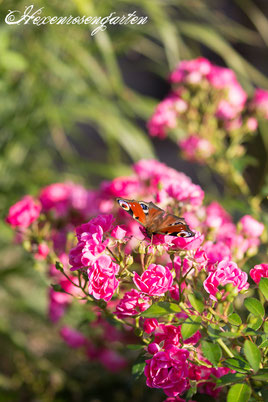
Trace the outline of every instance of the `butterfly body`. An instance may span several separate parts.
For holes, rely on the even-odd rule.
[[[144,226],[149,237],[150,237],[154,234],[158,234],[175,236],[182,237],[193,237],[195,234],[191,231],[189,227],[183,218],[168,213],[163,210],[157,206],[152,202],[148,202],[132,200],[117,198],[117,201],[121,208],[128,212],[135,220]]]

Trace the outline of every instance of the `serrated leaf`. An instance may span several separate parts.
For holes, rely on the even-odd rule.
[[[234,384],[230,389],[227,395],[227,402],[246,402],[249,400],[251,393],[251,388],[246,384]]]
[[[217,366],[217,365],[220,360],[222,356],[222,352],[220,347],[218,344],[214,344],[210,342],[204,341],[202,341],[201,344],[202,351],[205,357],[215,366]]]
[[[181,334],[184,340],[188,339],[189,338],[197,332],[200,327],[201,321],[202,321],[201,317],[197,316],[190,316],[192,317],[188,317],[182,325],[181,328]]]
[[[259,283],[259,288],[263,294],[266,300],[268,300],[268,278],[262,278]]]
[[[244,302],[244,304],[248,311],[249,311],[254,315],[263,317],[265,313],[264,308],[260,302],[260,301],[254,298],[246,298]]]
[[[240,373],[233,373],[235,374],[230,373],[223,376],[218,379],[217,380],[217,386],[221,386],[228,385],[235,383],[242,382],[246,377],[244,374]]]
[[[246,360],[245,360],[241,358],[233,357],[235,358],[229,358],[224,361],[224,365],[241,373],[247,373],[250,369],[250,367]]]
[[[208,326],[208,333],[211,338],[215,338],[215,339],[220,337],[222,333],[221,332],[218,325],[216,324],[211,324],[209,325]]]
[[[228,318],[229,322],[233,325],[237,325],[237,326],[241,325],[242,321],[240,316],[236,313],[231,314]]]
[[[193,308],[200,313],[202,313],[204,310],[204,304],[201,299],[200,299],[196,296],[191,294],[187,296]]]
[[[260,364],[261,360],[261,354],[257,346],[252,342],[248,340],[246,340],[244,344],[244,352],[247,360],[254,371],[255,372],[257,372],[259,369]]]
[[[152,318],[164,316],[164,315],[175,314],[181,311],[180,307],[176,304],[174,303],[164,302],[160,302],[154,304],[141,314],[142,317]]]

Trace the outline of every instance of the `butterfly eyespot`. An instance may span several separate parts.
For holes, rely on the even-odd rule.
[[[181,232],[176,235],[179,237],[187,237],[190,235],[186,232]]]
[[[141,202],[140,205],[142,208],[144,212],[144,213],[148,213],[149,211],[149,206],[146,204]]]
[[[127,203],[123,201],[119,201],[120,208],[121,206],[123,209],[128,211],[130,208],[128,204]]]

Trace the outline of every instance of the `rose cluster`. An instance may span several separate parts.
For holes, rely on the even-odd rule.
[[[213,160],[223,155],[226,148],[225,143],[230,143],[230,138],[236,136],[236,144],[240,144],[235,150],[238,157],[244,152],[242,143],[247,135],[255,131],[258,126],[258,118],[268,118],[268,91],[259,88],[255,90],[254,96],[250,98],[239,83],[233,70],[215,65],[203,57],[196,58],[198,59],[181,61],[177,68],[172,72],[169,78],[172,88],[171,92],[157,107],[148,124],[148,130],[151,136],[156,136],[163,139],[167,136],[169,132],[178,133],[178,144],[186,159],[202,163],[209,160]]]
[[[216,363],[206,351],[204,341],[210,345],[213,339],[220,339],[221,333],[234,333],[236,337],[235,327],[229,323],[230,307],[238,296],[247,298],[251,280],[244,268],[244,263],[257,253],[265,226],[250,215],[243,216],[236,222],[218,202],[203,205],[204,191],[186,175],[154,160],[141,160],[133,165],[133,175],[103,182],[98,190],[87,190],[71,183],[57,183],[44,188],[37,199],[28,196],[11,207],[6,221],[20,232],[20,240],[41,266],[48,267],[47,273],[53,284],[48,296],[48,310],[51,321],[58,326],[61,336],[70,347],[84,350],[84,355],[91,360],[97,360],[109,370],[116,371],[126,366],[128,354],[122,355],[126,343],[139,343],[144,352],[144,371],[147,386],[163,390],[169,401],[182,400],[194,385],[197,391],[217,398],[221,390],[216,380],[236,369],[228,363],[228,357],[233,356],[242,346],[234,341],[223,346],[223,353],[229,352],[227,356],[218,353],[219,358]],[[116,196],[154,202],[167,211],[184,217],[195,235],[188,238],[164,235],[155,235],[150,239],[140,225],[115,203]],[[90,308],[92,315],[86,327],[80,330],[71,327],[64,322],[74,300],[82,308]],[[205,62],[198,74],[190,74],[186,67],[171,78],[175,82],[189,81],[192,85],[209,76],[208,67]],[[268,264],[259,264],[250,270],[252,289],[268,276]],[[239,332],[244,331],[246,327],[240,327]]]

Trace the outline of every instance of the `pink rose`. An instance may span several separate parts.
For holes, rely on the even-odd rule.
[[[122,240],[126,236],[127,230],[124,229],[123,226],[117,226],[112,230],[111,235],[113,237],[117,240]]]
[[[263,278],[268,278],[268,264],[262,263],[264,264],[255,265],[253,269],[250,270],[250,275],[253,280],[256,284],[260,284],[259,283],[262,277]]]
[[[87,342],[87,340],[83,334],[76,330],[67,326],[65,326],[60,330],[60,334],[66,343],[72,348],[78,348],[84,346]]]
[[[9,223],[12,227],[27,228],[39,217],[41,208],[40,204],[34,200],[31,196],[25,196],[24,198],[12,206],[10,207],[8,215],[6,219],[7,223]]]
[[[150,307],[150,298],[144,295],[135,289],[133,289],[130,291],[125,293],[123,297],[119,302],[116,307],[116,311],[115,314],[116,314],[118,318],[124,318],[128,316],[133,316],[138,314],[146,310]]]
[[[106,255],[102,255],[93,263],[91,268],[88,269],[88,277],[89,281],[88,288],[89,293],[97,300],[102,299],[108,302],[112,297],[120,282],[115,277],[119,270],[119,266],[117,264],[113,263],[110,257]]]
[[[172,346],[168,350],[155,353],[152,358],[146,361],[146,366],[144,372],[147,379],[146,382],[147,386],[153,388],[159,388],[163,390],[167,396],[176,396],[183,393],[189,387],[187,378],[188,376],[188,366],[187,359],[189,355],[189,351]]]
[[[230,283],[236,288],[238,292],[242,290],[248,290],[249,284],[247,281],[248,276],[246,272],[241,271],[238,267],[237,264],[231,261],[221,261],[218,265],[216,270],[210,273],[206,280],[204,281],[203,285],[205,289],[210,295],[213,300],[217,300],[215,296],[219,291],[224,295],[224,290],[220,291],[218,287],[223,286]]]
[[[260,237],[264,229],[264,225],[253,218],[249,215],[246,215],[241,218],[240,223],[242,227],[242,233],[247,236],[252,237]]]
[[[225,243],[221,242],[214,243],[211,241],[207,241],[203,246],[204,249],[206,253],[208,260],[208,271],[215,269],[215,268],[214,264],[223,260],[231,260],[231,251],[230,249]]]
[[[167,267],[161,266],[163,265],[150,264],[147,270],[140,276],[134,271],[134,276],[133,281],[140,291],[150,295],[151,296],[160,296],[164,294],[164,293],[172,288],[173,277],[170,271]]]
[[[151,334],[158,326],[158,321],[154,318],[149,318],[144,320],[143,327],[144,331],[148,334]]]
[[[193,184],[188,178],[185,180],[176,180],[178,181],[171,180],[164,185],[165,190],[170,197],[181,202],[188,203],[196,207],[201,205],[204,197],[204,193],[200,186]]]
[[[175,246],[172,248],[177,248],[185,250],[192,250],[197,249],[200,247],[204,240],[204,235],[199,232],[197,232],[196,231],[195,236],[187,238],[179,237],[174,238],[173,242],[171,243]]]
[[[76,228],[76,231],[79,242],[78,242],[77,246],[70,250],[69,256],[69,260],[71,267],[72,265],[71,271],[73,271],[85,267],[91,266],[96,259],[104,252],[109,243],[109,239],[103,240],[103,230],[102,226],[98,225],[95,226],[93,222],[94,218],[93,220]],[[107,225],[105,218],[104,221],[96,220],[96,224],[98,222],[102,224],[104,228],[108,228],[111,222],[110,218]]]

